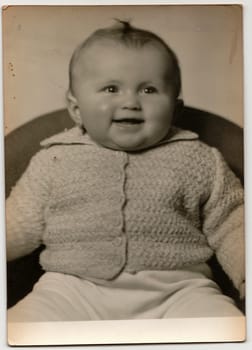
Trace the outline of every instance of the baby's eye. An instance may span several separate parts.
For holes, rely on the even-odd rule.
[[[153,86],[149,86],[144,88],[142,89],[144,90],[142,90],[144,94],[150,94],[157,93],[158,90]]]
[[[116,85],[111,85],[104,87],[103,91],[110,93],[116,93],[120,90],[119,89]]]

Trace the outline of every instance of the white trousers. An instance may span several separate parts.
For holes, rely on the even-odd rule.
[[[207,276],[205,267],[203,265],[203,273],[199,268],[194,269],[177,271],[142,271],[135,274],[123,273],[113,280],[96,283],[68,275],[51,272],[46,272],[35,285],[33,291],[14,306],[8,310],[8,322],[69,321],[100,320],[146,319],[202,317],[243,316],[235,305],[232,299],[222,294],[218,286]]]

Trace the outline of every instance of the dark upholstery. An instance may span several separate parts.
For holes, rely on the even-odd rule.
[[[68,114],[66,109],[53,112],[39,117],[29,122],[15,130],[6,136],[5,141],[5,162],[6,184],[6,197],[8,197],[12,187],[16,182],[26,168],[31,157],[40,149],[39,145],[40,141],[52,135],[72,127],[74,125]],[[177,126],[197,132],[202,140],[208,144],[217,148],[221,151],[230,166],[239,178],[243,181],[243,129],[219,116],[197,109],[188,107],[184,107],[183,113],[178,118],[176,122]],[[43,273],[38,262],[39,253],[43,247],[41,247],[29,255],[8,263],[7,271],[8,307],[13,305],[31,291],[33,285]],[[235,299],[239,307],[244,311],[244,302],[239,301],[238,294],[225,274],[223,273],[214,256],[209,263],[213,268],[215,275],[217,281],[223,290],[225,294],[229,295]]]

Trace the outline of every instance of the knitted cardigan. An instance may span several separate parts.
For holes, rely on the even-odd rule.
[[[7,223],[7,257],[11,259],[27,254],[43,243],[46,247],[40,256],[40,262],[44,270],[76,275],[81,278],[114,279],[122,270],[133,273],[142,270],[164,270],[179,269],[207,261],[215,252],[220,263],[237,288],[241,288],[244,276],[243,190],[239,181],[228,167],[219,152],[198,140],[198,136],[190,131],[172,128],[166,140],[149,149],[136,152],[128,152],[112,150],[97,145],[76,127],[70,130],[54,136],[42,142],[44,148],[33,157],[27,169],[12,191],[6,205]]]

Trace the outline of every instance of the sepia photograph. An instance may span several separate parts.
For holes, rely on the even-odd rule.
[[[3,6],[2,13],[5,195],[7,280],[6,285],[8,342],[9,346],[168,343],[241,342],[246,341],[246,321],[244,183],[244,119],[243,6],[230,5],[189,5]]]

